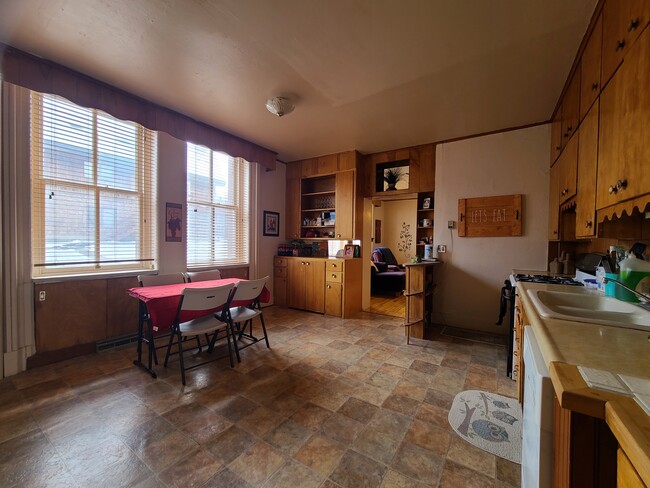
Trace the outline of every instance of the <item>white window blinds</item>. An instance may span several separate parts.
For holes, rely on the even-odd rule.
[[[249,163],[241,158],[233,158],[224,153],[213,151],[206,147],[188,143],[187,148],[187,267],[197,267],[215,265],[227,265],[248,264],[249,256]]]
[[[32,215],[33,277],[82,274],[97,272],[150,269],[154,267],[156,134],[137,124],[116,119],[98,110],[80,107],[60,97],[32,92],[31,105]]]

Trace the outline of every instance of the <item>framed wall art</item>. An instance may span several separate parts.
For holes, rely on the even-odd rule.
[[[168,242],[182,242],[182,216],[183,216],[181,204],[171,203],[167,202],[166,205],[166,235],[165,240]]]
[[[279,213],[270,211],[263,211],[263,236],[279,236],[279,229],[280,225],[279,218]]]

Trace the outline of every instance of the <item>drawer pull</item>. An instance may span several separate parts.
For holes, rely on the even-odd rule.
[[[593,224],[593,222],[591,221],[586,221],[585,226],[587,228],[591,228]]]
[[[619,40],[618,42],[617,40],[616,50],[617,52],[621,50],[625,47],[625,40]]]
[[[624,189],[627,187],[628,183],[626,179],[622,180],[618,180],[615,185],[610,185],[609,190],[608,190],[610,194],[614,194],[619,193],[617,192]]]
[[[632,31],[637,29],[638,28],[640,19],[637,17],[636,19],[632,19],[628,27],[628,32],[632,32]]]
[[[599,84],[598,82],[594,82],[592,85],[592,91],[594,91],[598,88]]]
[[[336,274],[332,273],[331,277],[332,275],[332,278],[336,278],[338,276]]]
[[[331,289],[331,285],[327,285],[327,288],[330,289]]]

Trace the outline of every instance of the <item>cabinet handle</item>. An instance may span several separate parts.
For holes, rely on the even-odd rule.
[[[626,179],[622,179],[624,180],[618,180],[615,185],[610,185],[609,190],[608,190],[610,194],[615,194],[619,191],[627,188],[628,183]]]
[[[310,266],[310,262],[306,262],[305,264],[306,266]]]
[[[558,234],[558,232],[559,231],[555,230],[554,229],[553,234]]]
[[[331,285],[327,285],[327,289],[331,289]]]
[[[332,275],[332,278],[336,278],[336,274],[332,273],[331,277]]]
[[[585,226],[587,228],[591,228],[593,224],[593,222],[591,221],[586,221]]]
[[[638,28],[640,19],[637,17],[636,19],[632,19],[628,27],[628,32],[632,32],[632,31],[637,29]]]
[[[592,85],[592,91],[594,91],[598,88],[599,84],[598,82],[594,82]]]
[[[560,151],[561,147],[562,146],[556,146],[555,149],[556,151]]]
[[[337,234],[337,237],[340,238],[341,236],[341,234]]]
[[[617,40],[616,50],[617,52],[621,50],[625,47],[625,40],[619,40],[618,42]]]

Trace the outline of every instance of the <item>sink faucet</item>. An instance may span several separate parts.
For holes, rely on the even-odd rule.
[[[617,280],[610,278],[605,277],[602,282],[606,283],[611,282],[621,287],[637,296],[640,300],[646,303],[650,304],[650,296],[640,292],[628,286]]]

